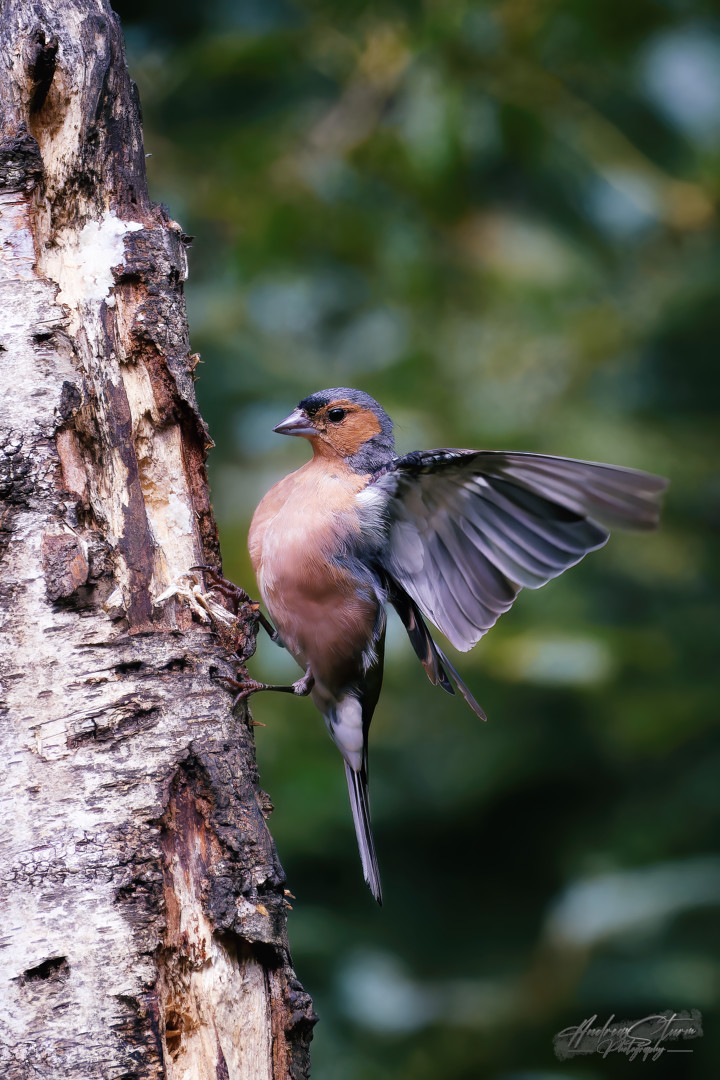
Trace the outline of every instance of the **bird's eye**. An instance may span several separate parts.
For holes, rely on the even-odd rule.
[[[333,408],[328,411],[327,416],[331,423],[340,423],[344,419],[347,414],[345,409],[340,408]]]

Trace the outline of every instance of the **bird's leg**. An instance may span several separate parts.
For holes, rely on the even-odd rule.
[[[230,689],[237,692],[232,705],[232,709],[242,700],[257,692],[264,691],[273,691],[291,693],[297,696],[307,696],[312,690],[315,681],[308,664],[305,674],[291,685],[264,684],[248,677],[240,680],[226,676],[216,676],[219,680],[224,682]]]
[[[258,610],[258,621],[273,642],[284,648],[284,644],[281,639],[277,630],[260,610]]]
[[[202,570],[208,578],[211,589],[228,602],[228,609],[235,617],[235,624],[232,630],[232,645],[241,662],[237,671],[238,679],[222,675],[216,677],[226,684],[231,691],[236,691],[232,707],[256,692],[267,690],[289,693],[299,696],[307,696],[312,690],[314,679],[309,666],[302,677],[289,685],[264,684],[252,679],[247,673],[243,663],[255,652],[255,636],[253,627],[258,624],[264,628],[272,640],[284,647],[277,631],[259,609],[259,604],[253,601],[245,590],[231,582],[210,566],[204,565],[190,568],[194,570]]]
[[[224,599],[229,601],[231,611],[239,618],[246,604],[254,610],[254,617],[267,633],[271,640],[283,647],[282,642],[277,631],[245,590],[235,584],[224,577],[215,569],[206,565],[201,565],[190,568],[194,570],[202,570],[208,579],[212,589],[220,594]]]

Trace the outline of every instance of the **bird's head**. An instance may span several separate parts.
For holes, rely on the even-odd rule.
[[[295,411],[273,429],[277,433],[306,437],[311,443],[316,456],[338,457],[348,462],[355,471],[366,474],[388,463],[394,456],[393,422],[379,404],[367,394],[358,390],[343,387],[319,391],[301,401]]]

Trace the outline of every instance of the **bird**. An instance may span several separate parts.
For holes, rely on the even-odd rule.
[[[276,641],[285,646],[305,673],[289,686],[268,685],[246,677],[236,700],[262,690],[278,690],[311,697],[343,759],[364,878],[378,904],[382,903],[381,881],[371,826],[368,790],[368,733],[381,690],[387,607],[395,608],[431,683],[452,695],[456,688],[481,720],[486,715],[427,626],[431,622],[459,651],[469,651],[513,603],[521,588],[537,589],[607,542],[610,527],[650,530],[657,526],[665,478],[618,466],[535,453],[447,448],[396,454],[391,418],[371,395],[354,388],[336,387],[309,394],[273,431],[309,440],[312,458],[273,486],[258,504],[249,531],[249,549],[262,600],[271,618],[261,620]]]

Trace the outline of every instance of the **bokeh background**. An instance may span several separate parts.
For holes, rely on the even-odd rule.
[[[296,899],[289,926],[295,965],[320,1014],[313,1050],[315,1080],[594,1080],[607,1077],[715,1077],[720,1056],[720,923],[718,679],[718,411],[720,316],[717,198],[720,184],[720,25],[716,6],[699,0],[429,0],[370,4],[359,0],[116,0],[143,104],[151,192],[194,237],[187,294],[193,345],[202,355],[197,393],[215,441],[210,471],[227,575],[254,590],[246,549],[248,520],[258,499],[277,478],[306,460],[307,444],[273,435],[271,429],[307,392],[333,385],[358,386],[377,396],[395,419],[400,450],[446,445],[537,450],[646,468],[672,478],[663,529],[655,536],[622,535],[543,591],[522,593],[515,607],[459,666],[491,719],[483,726],[463,703],[431,688],[396,624],[390,630],[385,687],[370,739],[373,811],[387,903],[378,911],[362,881],[339,758],[310,702],[263,694],[253,702],[262,781],[277,806],[271,826]],[[646,1065],[615,1055],[560,1062],[553,1057],[553,1034],[596,1013],[601,1021],[687,1007],[703,1011],[705,1037]],[[252,673],[282,681],[297,675],[290,659],[263,641]]]

